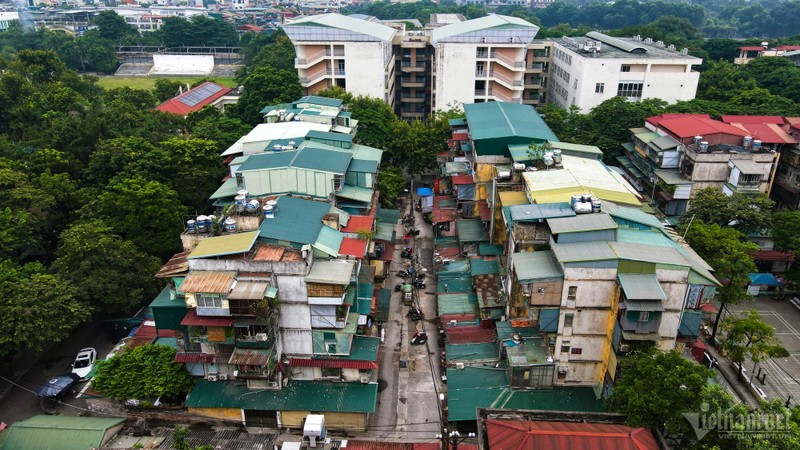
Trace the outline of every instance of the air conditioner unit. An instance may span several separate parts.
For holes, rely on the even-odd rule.
[[[368,384],[371,381],[369,376],[368,375],[364,375],[360,377],[360,382],[364,384]]]
[[[568,371],[568,370],[566,366],[558,366],[558,374],[561,375],[566,375]]]
[[[218,380],[221,381],[227,381],[228,379],[228,375],[226,374],[222,374],[218,375]]]
[[[216,382],[218,380],[217,375],[209,375],[205,378],[209,381]]]
[[[619,349],[620,352],[625,353],[629,352],[630,350],[630,346],[627,344],[620,344]]]
[[[266,383],[266,387],[269,388],[275,389],[279,387],[277,381],[269,381],[267,382]]]
[[[465,364],[462,362],[458,362],[460,363],[456,363],[456,369],[461,370],[465,368]]]
[[[266,341],[268,340],[268,336],[267,333],[257,333],[255,336],[255,340],[258,341]]]

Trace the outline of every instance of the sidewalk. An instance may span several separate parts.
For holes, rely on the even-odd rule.
[[[738,373],[736,369],[727,357],[723,357],[717,350],[705,337],[701,336],[700,338],[707,348],[706,351],[716,359],[717,363],[716,368],[724,378],[740,400],[751,408],[759,408],[761,403],[760,399],[755,396],[745,382],[739,380]]]

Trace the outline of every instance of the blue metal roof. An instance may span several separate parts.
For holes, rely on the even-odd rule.
[[[302,244],[311,244],[315,242],[323,225],[322,218],[328,212],[330,207],[329,203],[301,199],[286,196],[282,196],[278,200],[276,212],[273,219],[265,219],[260,226],[259,239],[285,241]]]

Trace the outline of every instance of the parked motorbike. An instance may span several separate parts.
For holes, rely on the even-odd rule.
[[[415,321],[422,320],[424,320],[424,315],[420,309],[416,308],[410,308],[406,316]]]
[[[411,345],[423,345],[427,343],[428,339],[428,337],[425,331],[417,331],[413,336],[410,342]]]
[[[404,258],[409,258],[409,259],[413,257],[413,247],[405,247],[401,252],[401,257]]]
[[[427,286],[425,282],[421,280],[418,279],[413,282],[413,286],[417,289],[425,289]]]
[[[407,278],[411,275],[410,274],[408,271],[404,270],[401,270],[399,271],[398,271],[397,275],[402,278]]]
[[[400,292],[402,289],[402,284],[396,284],[394,288],[395,293],[396,292]]]

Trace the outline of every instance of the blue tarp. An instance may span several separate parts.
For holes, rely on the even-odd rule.
[[[427,188],[421,187],[417,189],[417,195],[421,197],[431,196],[433,195],[432,188]]]
[[[749,276],[751,285],[778,287],[784,285],[779,281],[777,280],[773,274],[769,273],[750,273]]]

